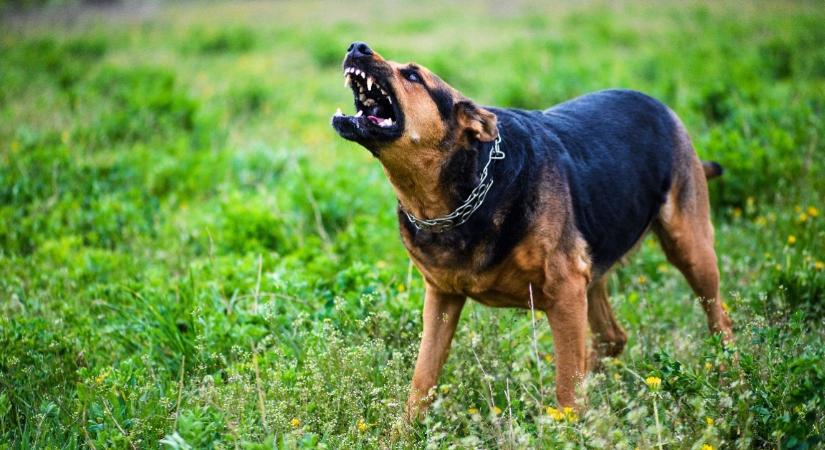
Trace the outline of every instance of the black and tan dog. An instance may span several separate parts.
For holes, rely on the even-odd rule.
[[[641,93],[624,90],[608,90],[586,95],[542,111],[479,107],[422,66],[386,61],[364,43],[350,45],[343,64],[346,83],[354,91],[357,114],[350,116],[337,112],[331,124],[342,137],[359,143],[379,159],[399,200],[398,216],[403,244],[426,281],[422,339],[407,407],[412,416],[424,410],[444,363],[466,296],[490,306],[535,308],[546,312],[553,335],[557,366],[556,393],[560,405],[576,407],[575,388],[589,364],[622,351],[627,339],[609,306],[606,273],[651,229],[657,234],[669,261],[681,271],[701,301],[711,331],[732,339],[731,322],[720,305],[719,278],[711,224],[706,179],[722,173],[719,164],[699,161],[683,124],[667,106]],[[593,336],[592,352],[588,356],[586,340],[588,322]]]

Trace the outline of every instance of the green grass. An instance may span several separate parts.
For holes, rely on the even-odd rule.
[[[0,53],[0,448],[293,448],[297,447],[620,448],[816,448],[825,445],[825,88],[825,12],[817,2],[630,3],[615,6],[605,3],[505,6],[484,2],[461,4],[362,2],[342,4],[307,2],[154,4],[91,10],[56,7],[1,19]],[[536,322],[540,361],[535,360],[529,312],[467,306],[432,409],[425,421],[407,429],[399,425],[421,328],[422,280],[409,264],[398,237],[392,192],[378,164],[366,151],[337,137],[328,124],[335,107],[352,108],[337,65],[350,40],[364,40],[390,59],[419,61],[480,103],[540,109],[591,90],[617,86],[641,90],[662,99],[684,118],[702,158],[720,161],[728,171],[710,187],[725,300],[735,324],[738,363],[707,333],[704,318],[687,285],[650,238],[610,283],[612,304],[631,338],[625,353],[584,384],[590,404],[580,417],[555,420],[546,407],[555,407],[552,338],[545,320]],[[648,375],[662,378],[661,390],[651,391],[643,381]]]

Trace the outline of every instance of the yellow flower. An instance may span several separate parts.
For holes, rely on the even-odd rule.
[[[443,394],[447,394],[449,392],[450,388],[450,386],[448,385],[442,385],[441,387],[440,385],[440,390]]]
[[[571,422],[575,421],[579,418],[578,417],[575,411],[570,407],[564,407],[563,410],[564,415],[567,420]]]
[[[807,221],[808,219],[808,215],[804,212],[800,214],[799,215],[797,219],[798,222],[803,223]]]
[[[647,385],[651,390],[655,390],[654,391],[659,389],[661,385],[661,380],[659,377],[651,376],[650,376],[645,379],[646,386]]]
[[[767,223],[767,219],[763,216],[759,215],[755,220],[755,224],[760,227],[765,226]]]
[[[810,206],[807,210],[808,215],[812,217],[817,217],[819,214],[819,212],[816,207]]]
[[[819,271],[825,269],[825,263],[822,262],[824,261],[816,261],[814,265],[815,269]]]
[[[475,415],[479,412],[477,408],[473,407],[472,407],[467,410],[467,412],[471,415]]]
[[[710,371],[712,368],[713,367],[711,362],[708,361],[707,363],[706,361],[704,367],[706,371]]]
[[[547,363],[551,363],[553,360],[553,356],[550,354],[545,354],[543,358]]]
[[[706,424],[709,426],[713,426],[715,423],[714,419],[710,417],[706,417],[705,420]]]
[[[404,284],[399,284],[397,287],[398,292],[404,292],[406,288]]]
[[[546,410],[547,415],[549,415],[553,420],[558,421],[563,421],[564,419],[564,414],[560,411],[557,409],[553,407],[547,407]]]
[[[620,381],[621,379],[621,375],[617,373],[615,373],[614,372],[613,377],[615,381]]]
[[[703,444],[701,450],[714,450],[714,447],[712,445],[708,444]]]
[[[721,305],[723,309],[726,313],[729,313],[730,311],[729,305],[725,302],[721,302]]]
[[[742,214],[742,209],[737,207],[733,209],[733,215],[735,218],[739,218]]]
[[[503,412],[502,411],[499,407],[495,406],[494,406],[491,411],[493,414],[494,415],[499,415]]]
[[[754,197],[750,196],[746,199],[747,206],[752,207],[754,204]]]
[[[795,235],[789,235],[787,239],[787,243],[790,245],[794,245],[796,243],[797,239]]]
[[[300,427],[301,423],[301,420],[297,418],[293,418],[290,422],[290,423],[293,428],[297,428]]]
[[[366,431],[368,427],[364,420],[362,419],[357,423],[357,427],[358,431],[362,433]]]
[[[647,280],[646,276],[643,275],[639,275],[637,279],[638,284],[642,285],[646,284]]]

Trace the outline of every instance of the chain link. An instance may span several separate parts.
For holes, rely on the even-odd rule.
[[[488,170],[493,160],[500,160],[505,158],[505,153],[500,150],[501,135],[499,134],[494,143],[494,145],[490,152],[488,160],[481,173],[479,183],[473,190],[463,204],[447,215],[431,219],[420,219],[405,210],[401,206],[401,209],[411,222],[417,229],[436,233],[440,233],[461,225],[466,222],[469,218],[482,204],[488,192],[493,184],[493,178],[488,179]]]

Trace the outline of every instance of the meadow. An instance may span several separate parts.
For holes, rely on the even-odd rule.
[[[699,2],[397,2],[130,2],[102,8],[60,4],[20,11],[0,3],[0,449],[49,448],[426,448],[804,449],[825,447],[825,29],[825,10],[820,2],[739,1]],[[429,416],[410,427],[400,422],[421,330],[422,279],[409,262],[398,236],[394,195],[377,161],[362,148],[338,138],[328,123],[337,106],[352,114],[352,94],[343,87],[340,64],[348,44],[361,39],[391,60],[420,62],[480,104],[539,109],[593,90],[616,86],[641,90],[663,100],[683,118],[701,157],[721,162],[726,175],[710,184],[725,306],[734,320],[736,356],[707,332],[704,316],[682,276],[667,263],[654,238],[648,238],[611,280],[611,302],[630,339],[625,352],[583,383],[589,406],[578,415],[555,405],[551,332],[543,316],[467,303]]]

